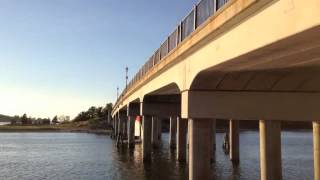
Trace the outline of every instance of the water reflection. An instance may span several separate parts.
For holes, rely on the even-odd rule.
[[[223,138],[223,134],[219,133],[217,135],[217,146],[215,154],[215,158],[211,166],[211,174],[212,178],[229,180],[260,179],[259,143],[259,135],[257,131],[245,131],[240,133],[240,162],[238,166],[234,166],[229,160],[229,156],[224,153],[221,147]],[[162,144],[160,148],[153,150],[151,163],[142,163],[141,145],[136,145],[136,149],[128,154],[132,153],[134,154],[128,162],[129,169],[121,172],[123,174],[122,179],[170,179],[174,180],[183,179],[188,179],[188,164],[176,161],[176,155],[175,151],[170,150],[168,142],[168,134],[163,134]],[[282,132],[282,149],[283,171],[283,179],[313,179],[312,140],[312,136],[311,132]],[[126,154],[118,154],[120,158]],[[135,168],[130,168],[131,165]]]
[[[168,140],[168,134],[162,134],[162,146],[152,152],[151,162],[143,164],[141,144],[135,146],[135,150],[130,150],[125,147],[119,149],[115,147],[115,142],[106,136],[99,136],[91,134],[69,133],[0,133],[0,179],[11,180],[104,180],[172,180],[183,180],[188,179],[188,164],[176,162],[176,153],[170,150]],[[224,154],[221,147],[223,138],[223,134],[217,133],[217,146],[215,154],[215,160],[211,167],[211,174],[212,178],[226,180],[235,180],[260,179],[259,144],[259,135],[257,131],[246,131],[240,133],[240,163],[238,167],[233,168],[228,156]],[[283,179],[313,179],[313,159],[312,136],[312,132],[282,132],[282,149]]]

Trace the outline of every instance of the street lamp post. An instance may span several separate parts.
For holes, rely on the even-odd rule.
[[[127,65],[125,69],[126,73],[126,78],[125,76],[126,80],[126,88],[127,90],[128,80],[128,69]]]
[[[117,87],[117,98],[119,98],[119,87]]]

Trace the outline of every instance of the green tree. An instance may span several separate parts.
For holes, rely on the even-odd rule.
[[[58,115],[54,116],[53,120],[52,118],[52,123],[54,124],[59,123],[57,116]]]
[[[89,117],[89,118],[93,118],[96,117],[97,113],[96,114],[97,110],[95,106],[93,106],[89,108],[87,112]]]
[[[82,121],[86,121],[90,119],[89,113],[84,111],[82,112],[81,112],[75,117],[73,121],[76,122]]]
[[[96,120],[101,121],[102,124],[106,124],[108,117],[111,112],[112,108],[112,103],[107,103],[105,107],[98,107],[92,106],[86,111],[80,112],[73,120],[74,122],[87,121],[91,120],[92,119],[96,119],[92,121],[94,125]]]
[[[21,120],[22,124],[27,124],[28,122],[28,118],[26,113],[22,115],[24,116],[21,117]]]

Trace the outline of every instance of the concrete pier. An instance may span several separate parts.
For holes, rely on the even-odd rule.
[[[313,142],[314,160],[314,180],[320,180],[320,121],[314,121],[313,124]]]
[[[151,151],[152,147],[151,143],[152,123],[152,116],[144,115],[142,121],[143,126],[142,141],[142,147],[143,161],[150,161],[151,159]]]
[[[190,119],[188,119],[187,122],[187,141],[186,150],[187,148],[186,153],[187,153],[186,162],[189,163],[190,147],[189,149],[190,145],[190,139],[191,127],[190,129],[191,125]]]
[[[216,119],[212,120],[212,129],[211,133],[212,131],[211,137],[212,135],[212,139],[211,143],[212,141],[211,148],[212,148],[210,153],[211,155],[211,161],[212,163],[215,159],[216,142],[216,120],[214,120]]]
[[[162,119],[160,118],[158,118],[158,138],[159,142],[161,142],[162,136]]]
[[[117,132],[116,137],[117,143],[116,141],[116,145],[118,148],[120,144],[123,144],[123,134],[124,136],[123,131],[124,131],[123,128],[124,127],[123,120],[123,116],[120,115],[117,123]]]
[[[170,129],[169,142],[170,148],[174,149],[175,147],[176,149],[176,136],[177,122],[177,118],[176,116],[172,116],[171,118],[170,116]]]
[[[133,116],[128,116],[128,134],[127,132],[128,136],[128,146],[130,149],[134,148],[135,144],[135,117]]]
[[[159,118],[155,116],[153,116],[152,119],[152,133],[151,142],[153,147],[155,148],[159,147],[159,140],[158,135],[159,137],[159,133],[158,130],[159,132],[158,124]]]
[[[122,135],[123,131],[123,125],[121,117],[119,117],[117,125],[117,130],[118,128],[117,132],[118,130],[117,134],[118,132],[117,136]]]
[[[210,173],[210,146],[208,146],[208,142],[212,142],[212,121],[208,119],[190,119],[190,135],[189,158],[189,180],[205,180],[209,179]]]
[[[281,125],[279,121],[272,121],[260,120],[259,122],[260,146],[260,160],[261,180],[281,180],[282,178],[282,173],[281,150]]]
[[[127,136],[128,129],[128,125],[127,127],[128,123],[128,116],[124,116],[122,120],[123,126],[122,131],[123,129],[123,139],[126,139],[128,135]]]
[[[118,122],[118,118],[116,115],[114,119],[113,118],[114,132],[113,136],[115,136],[112,138],[116,139],[118,132],[118,127],[117,126]]]
[[[178,118],[177,121],[177,159],[182,162],[186,160],[187,140],[187,136],[188,124],[188,120],[186,119]]]
[[[229,123],[229,134],[230,152],[230,159],[233,163],[233,164],[237,165],[238,164],[240,159],[239,158],[239,121],[237,120],[230,120]]]

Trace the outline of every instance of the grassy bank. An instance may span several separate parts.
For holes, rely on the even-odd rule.
[[[80,132],[87,133],[106,134],[110,134],[111,132],[110,130],[104,129],[90,129],[87,124],[88,123],[83,122],[81,123],[67,123],[56,125],[6,125],[0,126],[0,132]]]

